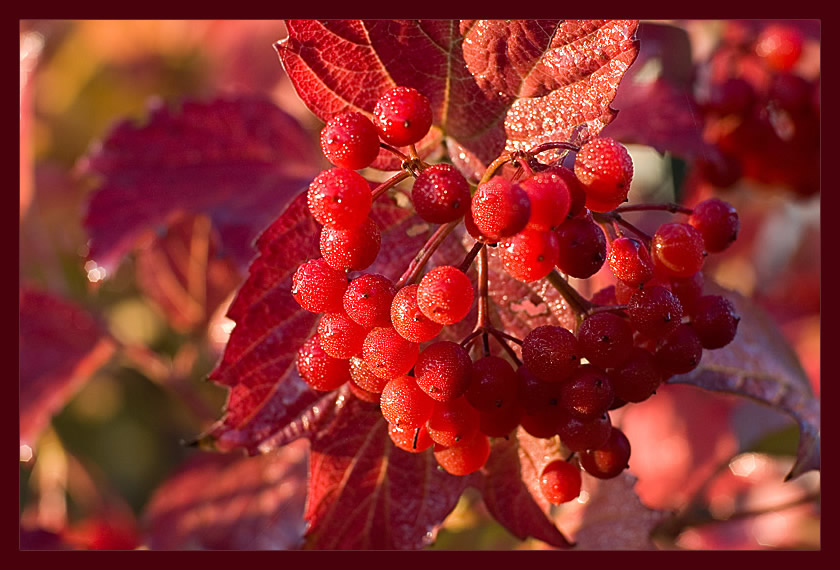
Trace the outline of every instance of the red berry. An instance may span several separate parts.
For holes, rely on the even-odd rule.
[[[707,295],[699,298],[693,310],[691,318],[691,325],[698,337],[703,347],[707,349],[716,349],[728,345],[735,337],[740,317],[731,301],[722,296],[716,295]]]
[[[562,327],[549,325],[544,325],[532,330],[523,340],[522,351],[523,363],[533,375],[545,382],[559,382],[567,379],[579,365],[580,355],[578,347],[578,341],[574,334]]]
[[[352,320],[343,312],[327,313],[322,316],[318,328],[318,335],[321,347],[326,353],[335,358],[346,359],[358,354],[362,351],[364,339],[370,329],[363,327]]]
[[[415,374],[418,386],[432,398],[438,401],[444,402],[453,400],[464,394],[469,384],[472,362],[467,351],[457,343],[450,341],[440,341],[431,344],[420,353],[415,365]]]
[[[389,144],[396,146],[407,146],[418,142],[429,132],[433,119],[430,102],[426,97],[414,88],[398,86],[383,94],[378,100],[374,108],[374,123],[381,138]]]
[[[523,429],[531,436],[544,439],[551,438],[557,435],[558,415],[556,410],[545,410],[540,412],[523,414],[520,419],[520,423]]]
[[[568,185],[562,176],[548,170],[536,174],[521,182],[520,186],[528,196],[530,205],[530,216],[526,227],[531,229],[545,232],[555,229],[565,220],[569,212],[571,194]]]
[[[611,431],[609,439],[606,444],[596,449],[592,449],[582,452],[579,457],[581,465],[587,473],[597,478],[604,479],[614,478],[627,468],[631,450],[629,441],[625,435],[619,428],[613,427]]]
[[[653,278],[654,268],[648,249],[639,241],[633,238],[625,237],[619,237],[612,242],[609,254],[609,266],[614,275],[631,287],[637,287]]]
[[[603,446],[609,439],[612,427],[608,413],[604,413],[596,419],[588,420],[582,420],[570,414],[561,414],[557,423],[557,432],[562,442],[569,450],[578,452]]]
[[[563,405],[570,414],[582,420],[593,420],[607,412],[613,401],[614,393],[610,380],[606,373],[593,365],[588,364],[580,367],[578,371],[566,382],[561,387],[561,396]]]
[[[626,402],[638,403],[650,397],[665,379],[663,372],[658,368],[655,358],[650,352],[638,347],[633,347],[627,360],[619,367],[609,373],[611,381],[616,397]]]
[[[358,112],[345,112],[331,118],[321,132],[320,141],[321,147],[326,158],[336,166],[352,170],[356,170],[367,167],[377,158],[379,151],[379,137],[375,126],[366,116]]]
[[[417,302],[421,310],[428,318],[437,323],[445,325],[449,325],[459,322],[469,313],[474,299],[473,286],[470,280],[463,271],[453,266],[440,266],[431,270],[421,279],[417,292]]]
[[[447,447],[455,447],[467,443],[479,431],[480,419],[479,412],[468,403],[465,398],[461,397],[448,402],[435,402],[433,412],[426,424],[429,435],[435,443]]]
[[[682,306],[676,296],[664,287],[656,286],[651,286],[637,291],[631,297],[628,303],[627,312],[631,325],[637,330],[645,335],[654,338],[662,337],[675,329],[680,325],[683,314]]]
[[[686,223],[670,223],[661,225],[653,237],[651,251],[656,260],[671,276],[682,277],[688,277],[698,272],[702,268],[705,256],[705,247],[703,237],[697,229]]]
[[[425,425],[415,428],[401,428],[395,425],[389,424],[389,428],[388,432],[391,440],[398,448],[411,453],[419,453],[426,450],[434,444],[433,440],[429,436]]]
[[[562,178],[566,184],[570,195],[570,204],[567,216],[569,218],[577,217],[585,211],[586,193],[582,185],[575,174],[573,170],[560,166],[553,166],[545,170]]]
[[[424,220],[431,223],[440,224],[448,223],[460,219],[470,209],[471,201],[471,196],[469,183],[459,171],[450,164],[440,163],[431,166],[423,170],[414,182],[411,194],[411,198],[418,215]]]
[[[712,198],[700,202],[694,209],[688,221],[702,236],[706,251],[713,253],[721,252],[727,248],[736,240],[739,228],[739,219],[736,209],[728,203],[716,198]]]
[[[472,406],[481,411],[488,411],[515,404],[517,400],[518,386],[518,378],[511,365],[504,359],[494,356],[487,356],[474,361],[471,369],[469,384],[465,394],[466,398]]]
[[[477,471],[485,465],[490,454],[490,444],[489,439],[485,434],[477,433],[465,443],[456,447],[449,447],[435,446],[434,455],[438,463],[444,470],[453,475],[463,476]]]
[[[561,382],[547,382],[540,379],[531,372],[526,365],[521,365],[516,371],[518,378],[517,402],[524,412],[531,414],[536,414],[544,412],[553,412],[559,409],[561,397],[560,392]]]
[[[579,326],[577,333],[579,352],[591,363],[602,368],[613,368],[622,364],[628,357],[633,346],[633,331],[627,320],[615,314],[607,312],[600,312],[587,317]]]
[[[367,391],[356,384],[351,376],[350,380],[347,384],[352,394],[360,400],[378,405],[380,400],[380,394],[378,393]]]
[[[310,260],[299,266],[292,278],[292,295],[301,307],[308,311],[316,313],[327,312],[339,312],[342,308],[342,298],[348,286],[345,273],[334,269],[322,258]]]
[[[513,235],[524,229],[530,217],[531,209],[528,195],[518,184],[514,184],[500,176],[495,176],[483,184],[479,185],[471,200],[471,211],[474,224],[482,234],[488,238],[496,240]]]
[[[434,401],[430,398],[417,386],[414,378],[403,375],[390,380],[382,390],[380,401],[380,406],[384,417],[388,423],[401,428],[419,428],[430,418],[434,410]]]
[[[410,341],[418,343],[425,342],[432,339],[441,332],[443,325],[433,321],[423,314],[418,305],[417,298],[418,285],[409,285],[398,291],[394,297],[391,308],[391,321],[394,328],[401,336]]]
[[[379,252],[381,243],[381,236],[378,226],[369,216],[360,226],[349,229],[325,226],[321,230],[319,243],[321,255],[330,266],[337,270],[344,271],[353,270],[357,271],[365,269],[374,262]]]
[[[480,416],[480,432],[491,437],[506,437],[519,425],[522,414],[521,408],[517,406],[508,406],[503,408],[479,412]]]
[[[349,364],[347,360],[334,358],[330,356],[322,349],[317,335],[311,337],[298,349],[296,363],[297,369],[302,379],[312,388],[319,391],[330,391],[339,387],[350,379]]]
[[[702,358],[702,344],[694,329],[690,325],[681,324],[674,331],[667,335],[657,348],[655,354],[657,365],[669,374],[686,374],[696,368]]]
[[[732,115],[748,115],[758,99],[754,88],[748,81],[739,77],[731,77],[710,85],[704,104],[705,109],[710,112],[721,116]]]
[[[615,305],[619,304],[617,300],[616,291],[617,287],[614,285],[608,285],[593,294],[590,300],[594,305]]]
[[[366,392],[379,395],[389,380],[381,378],[372,373],[368,366],[362,358],[358,356],[354,356],[349,359],[350,376],[351,382]]]
[[[755,49],[756,54],[760,57],[771,67],[780,71],[788,71],[794,67],[799,60],[802,53],[803,45],[802,34],[795,28],[782,24],[773,24],[766,27],[757,38]]]
[[[308,207],[316,221],[325,226],[333,226],[347,229],[360,226],[368,217],[371,206],[371,196],[370,185],[362,176],[353,170],[337,167],[321,172],[310,185],[307,192]]]
[[[551,504],[558,505],[574,500],[580,495],[582,481],[580,469],[577,465],[561,460],[554,460],[545,466],[540,475],[540,487],[543,495]]]
[[[586,207],[595,212],[604,212],[611,211],[626,200],[633,174],[633,165],[632,160],[626,148],[612,138],[596,138],[584,144],[576,155],[574,171],[584,188],[586,195]]]
[[[690,277],[684,278],[672,278],[670,281],[671,287],[671,291],[679,300],[685,314],[691,314],[696,303],[702,294],[704,283],[703,273],[699,272]]]
[[[392,379],[408,373],[416,361],[419,351],[419,345],[405,339],[392,327],[380,327],[374,329],[365,337],[362,355],[363,359],[373,374],[381,378]]]
[[[555,232],[540,231],[527,228],[511,237],[503,239],[498,245],[503,265],[508,274],[520,281],[531,282],[546,277],[553,269],[557,262],[559,255],[559,243]]]
[[[559,242],[559,254],[557,266],[563,272],[573,277],[582,279],[590,277],[594,274],[603,266],[607,254],[606,239],[603,231],[598,224],[590,220],[575,218],[566,220],[556,231]]]
[[[342,301],[343,307],[348,316],[361,326],[369,328],[391,326],[391,306],[395,293],[394,286],[388,278],[378,274],[364,274],[349,282]]]

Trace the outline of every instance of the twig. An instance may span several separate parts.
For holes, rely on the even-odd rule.
[[[389,189],[395,186],[395,185],[411,176],[410,172],[404,170],[399,172],[375,188],[372,192],[371,198],[373,202]]]
[[[560,293],[572,309],[580,316],[588,313],[592,307],[592,303],[581,296],[576,289],[569,284],[559,273],[555,268],[548,274],[547,279],[550,284]]]
[[[614,209],[613,212],[617,213],[641,211],[667,211],[673,213],[681,213],[691,215],[693,210],[676,203],[668,203],[666,204],[633,204],[621,206]]]
[[[443,241],[457,226],[460,222],[459,219],[448,224],[439,226],[427,242],[423,245],[397,283],[394,287],[398,290],[414,281],[430,258],[438,248]]]

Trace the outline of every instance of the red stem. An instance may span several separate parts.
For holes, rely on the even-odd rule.
[[[666,204],[635,204],[620,206],[613,210],[614,213],[618,213],[640,211],[667,211],[673,213],[680,213],[689,215],[693,214],[693,210],[675,203],[670,203]]]
[[[371,200],[374,201],[391,188],[411,175],[409,172],[404,170],[399,172],[375,188],[372,192]]]
[[[423,269],[425,265],[443,241],[454,229],[460,222],[459,219],[448,224],[439,226],[427,242],[423,245],[414,258],[395,286],[397,290],[413,282]]]

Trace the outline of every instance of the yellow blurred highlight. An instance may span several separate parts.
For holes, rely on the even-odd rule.
[[[98,423],[106,422],[116,415],[123,403],[123,393],[120,385],[113,378],[102,376],[91,379],[74,400],[70,404],[70,411],[79,418],[89,422]]]
[[[136,299],[130,299],[119,303],[112,308],[109,318],[111,333],[120,341],[125,344],[134,344],[144,346],[152,346],[164,331],[164,322],[158,312],[142,300]]]
[[[732,257],[727,259],[722,259],[720,263],[714,271],[713,278],[718,284],[727,289],[735,291],[747,297],[751,297],[756,285],[756,275],[754,267],[748,258],[740,257]]]

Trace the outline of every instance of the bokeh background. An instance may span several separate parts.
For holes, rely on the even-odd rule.
[[[27,305],[49,310],[53,303],[104,332],[105,342],[94,341],[64,375],[70,379],[39,411],[44,416],[30,441],[22,442],[20,468],[21,549],[231,548],[222,520],[244,516],[257,498],[283,503],[283,510],[254,531],[273,540],[251,542],[252,548],[289,547],[300,521],[305,449],[293,445],[247,497],[239,489],[215,512],[218,522],[192,523],[189,541],[161,543],[148,512],[163,488],[171,495],[174,476],[193,466],[202,452],[190,444],[221,415],[226,391],[206,381],[233,327],[223,313],[244,276],[235,266],[194,256],[195,243],[213,243],[207,220],[195,216],[158,230],[156,248],[141,242],[110,276],[86,260],[88,239],[81,220],[95,181],[80,175],[79,164],[119,119],[144,121],[152,101],[208,100],[224,94],[251,93],[265,96],[300,121],[316,142],[321,125],[298,100],[271,45],[286,35],[282,21],[118,21],[28,20],[20,22],[21,82],[20,280]],[[782,481],[794,460],[798,429],[789,417],[753,402],[681,386],[668,386],[649,401],[627,410],[622,419],[635,449],[630,470],[640,479],[635,490],[649,508],[678,510],[677,521],[656,530],[656,546],[665,549],[814,549],[820,547],[819,474],[812,472],[787,484]],[[635,201],[694,201],[714,194],[737,205],[743,229],[735,246],[706,265],[707,276],[759,303],[768,311],[799,357],[814,393],[820,394],[820,209],[818,175],[820,42],[819,21],[784,22],[802,34],[802,53],[788,73],[804,79],[813,91],[806,134],[812,162],[775,150],[788,171],[799,169],[802,176],[763,179],[749,174],[761,166],[760,157],[729,179],[686,152],[664,152],[628,139],[636,170],[631,193]],[[637,78],[663,70],[679,76],[693,125],[709,143],[725,146],[732,120],[703,113],[711,77],[749,76],[751,68],[718,61],[726,46],[746,44],[772,22],[705,21],[644,22],[669,33],[656,35],[659,53]],[[447,520],[432,549],[544,549],[542,542],[517,540],[485,513],[478,495],[468,492]],[[22,333],[41,334],[38,344],[20,347],[49,361],[49,338],[22,314]],[[180,270],[195,261],[209,277],[198,295]],[[612,105],[622,111],[640,103],[627,88]],[[22,432],[28,404],[21,387]],[[279,495],[283,473],[293,482]],[[615,137],[630,130],[616,121]],[[223,465],[219,472],[233,478],[235,471]],[[143,268],[158,266],[153,279]]]

